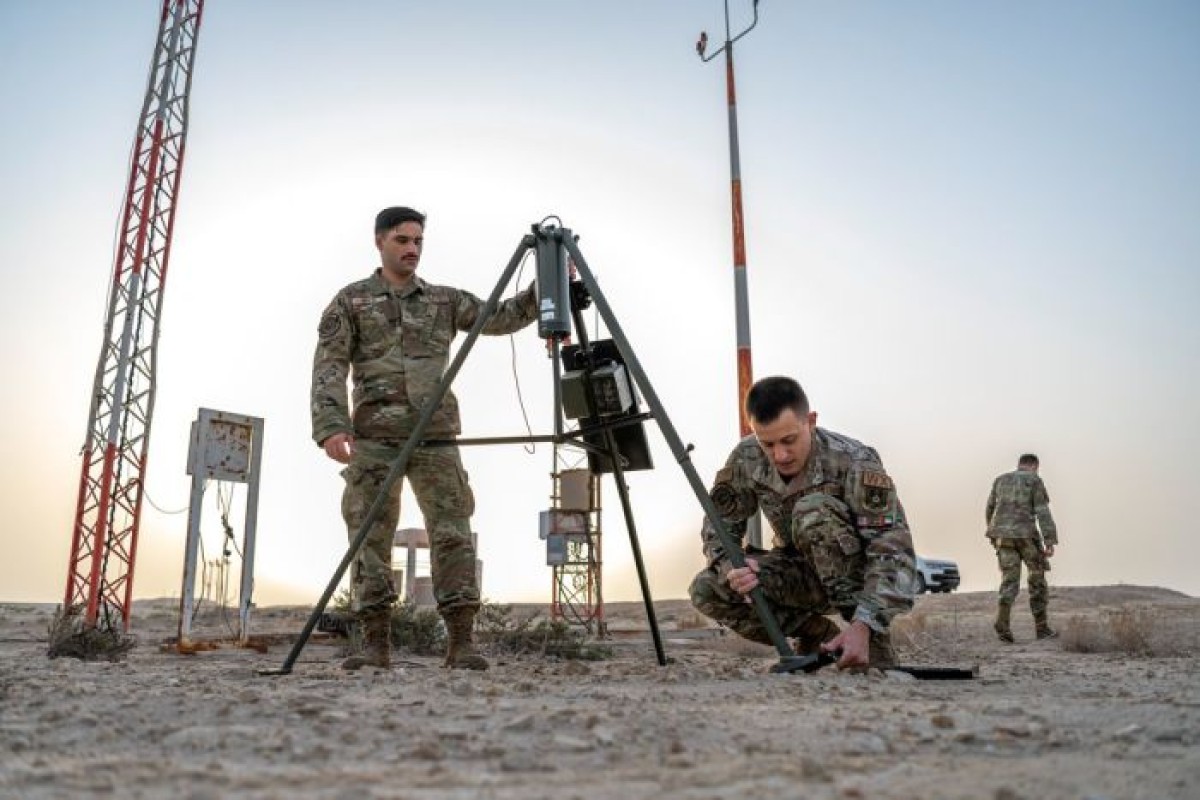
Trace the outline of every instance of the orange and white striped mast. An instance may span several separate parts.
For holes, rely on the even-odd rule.
[[[747,436],[751,431],[743,402],[753,382],[744,228],[733,55],[733,45],[756,26],[758,19],[758,0],[753,0],[753,19],[750,26],[736,36],[730,37],[728,0],[724,4],[726,37],[723,46],[711,54],[706,54],[707,33],[702,31],[696,47],[699,56],[705,64],[721,53],[725,52],[730,158],[733,247],[737,356],[737,402],[740,436]]]

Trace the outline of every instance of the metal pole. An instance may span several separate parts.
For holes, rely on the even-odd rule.
[[[177,634],[179,643],[184,645],[190,638],[195,606],[195,584],[200,533],[200,524],[202,504],[205,487],[205,477],[200,470],[194,470],[192,476],[192,484],[190,496],[187,531],[185,545],[185,556],[183,580],[180,601],[179,624]]]
[[[750,435],[751,430],[744,406],[744,399],[753,381],[744,226],[737,117],[733,51],[733,44],[745,35],[758,23],[757,2],[754,0],[754,17],[750,26],[734,37],[730,36],[728,0],[724,0],[725,36],[724,46],[712,54],[706,55],[707,34],[702,32],[696,49],[702,61],[708,62],[721,53],[725,53],[727,93],[733,246],[733,261],[735,292],[737,402],[740,436]]]
[[[254,563],[256,551],[258,506],[265,420],[254,417],[252,424],[252,457],[250,463],[243,536],[242,563],[239,598],[239,642],[245,644],[249,636],[249,618],[253,601],[254,579]]]
[[[731,201],[735,303],[737,396],[737,408],[740,436],[744,437],[752,433],[744,402],[753,381],[746,258],[740,165],[740,152],[738,136],[733,51],[734,42],[746,35],[758,22],[757,0],[753,2],[754,17],[750,26],[733,38],[730,34],[728,0],[724,0],[725,42],[722,48],[709,55],[705,55],[707,36],[703,31],[697,46],[698,55],[707,63],[723,51],[726,56],[726,72],[731,188]],[[761,516],[756,514],[747,523],[747,538],[750,545],[761,548],[763,544]]]

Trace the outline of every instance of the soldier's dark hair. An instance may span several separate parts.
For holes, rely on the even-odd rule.
[[[791,408],[798,417],[805,417],[809,412],[808,398],[798,382],[791,378],[780,376],[772,376],[757,381],[747,393],[745,404],[746,411],[753,420],[762,423],[770,423],[779,417],[785,409]]]
[[[1018,462],[1018,467],[1039,467],[1039,459],[1035,454],[1029,453],[1020,455]]]
[[[426,219],[425,215],[409,207],[396,206],[383,209],[375,216],[374,230],[375,236],[383,233],[405,222],[416,222],[424,227]]]

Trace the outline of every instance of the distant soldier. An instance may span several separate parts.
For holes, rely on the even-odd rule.
[[[1019,457],[1017,470],[998,476],[994,481],[986,506],[987,535],[996,550],[1001,576],[997,617],[993,627],[1001,641],[1010,643],[1014,641],[1011,629],[1011,610],[1019,592],[1022,562],[1028,569],[1028,586],[1031,611],[1035,622],[1037,639],[1043,639],[1057,636],[1048,621],[1048,588],[1045,575],[1058,542],[1056,527],[1049,508],[1049,497],[1043,481],[1038,475],[1039,459],[1034,454],[1025,454]]]
[[[772,550],[748,549],[745,567],[734,569],[709,520],[702,527],[703,548],[709,565],[695,577],[688,592],[697,610],[751,641],[771,643],[748,595],[758,585],[786,636],[795,637],[800,653],[841,650],[838,667],[890,667],[896,662],[888,630],[893,617],[911,609],[914,601],[915,555],[903,508],[875,449],[850,438],[816,426],[817,416],[800,385],[789,377],[772,377],[759,380],[747,394],[746,407],[754,433],[736,445],[710,492],[719,513],[739,540],[745,536],[746,522],[760,509],[775,532]],[[841,630],[826,614],[840,615],[849,625]]]

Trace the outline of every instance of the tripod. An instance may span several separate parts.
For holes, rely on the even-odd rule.
[[[611,469],[618,490],[658,664],[667,664],[653,605],[624,476],[627,467],[648,467],[648,453],[635,454],[640,441],[627,433],[647,419],[655,420],[735,568],[747,564],[740,544],[732,537],[690,460],[691,448],[682,442],[577,245],[570,228],[536,225],[523,237],[463,343],[424,406],[412,432],[393,463],[376,498],[288,656],[279,670],[264,670],[261,674],[289,674],[334,592],[385,506],[391,488],[402,476],[417,446],[434,446],[569,441],[588,451],[592,464]],[[531,250],[537,254],[539,336],[552,340],[555,372],[555,433],[551,436],[496,437],[483,439],[421,440],[424,433],[520,264]],[[563,433],[559,344],[571,334],[573,322],[580,342],[574,353],[585,416],[579,431]],[[797,656],[791,649],[759,586],[749,594],[752,603],[780,657],[772,672],[812,671],[827,662],[815,656]],[[613,395],[621,395],[618,383],[606,381],[600,386],[600,362],[611,365],[614,355],[628,370],[652,411],[648,414],[632,413],[603,414],[613,408]],[[615,344],[615,352],[603,353],[588,342],[581,311],[589,301],[594,303]],[[580,280],[570,281],[568,263],[573,263]]]

